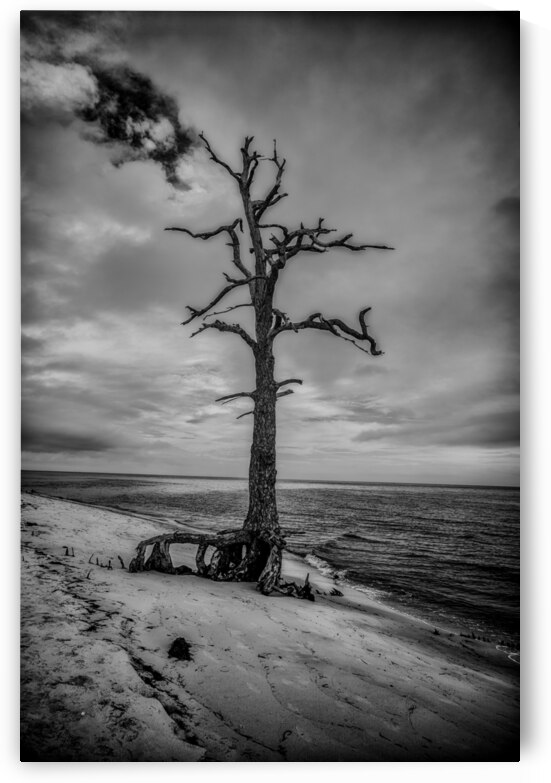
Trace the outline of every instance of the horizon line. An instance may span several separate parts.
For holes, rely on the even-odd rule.
[[[520,485],[511,485],[505,484],[501,485],[479,484],[461,484],[434,482],[423,482],[389,481],[381,480],[377,481],[322,479],[290,478],[277,477],[276,482],[331,484],[356,485],[374,485],[381,484],[393,486],[415,486],[490,489],[499,489],[520,490]],[[240,481],[248,481],[248,477],[230,476],[196,475],[157,473],[135,473],[122,471],[118,472],[108,471],[92,471],[82,470],[78,471],[29,468],[21,468],[21,473],[28,472],[78,474],[104,475],[111,476],[128,476],[148,478],[169,478]]]

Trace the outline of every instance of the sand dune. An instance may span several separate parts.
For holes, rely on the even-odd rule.
[[[492,645],[463,638],[458,631],[439,629],[386,607],[351,589],[342,586],[343,597],[329,597],[332,580],[308,569],[316,592],[316,603],[276,595],[265,597],[257,593],[253,584],[220,584],[192,576],[172,576],[151,572],[130,575],[118,558],[127,566],[137,541],[172,527],[143,517],[25,493],[22,500],[22,759],[30,761],[431,761],[518,760],[518,663]],[[286,557],[283,573],[294,580],[304,579],[308,568],[298,558]],[[190,646],[191,661],[168,656],[176,638],[184,638]],[[193,547],[174,549],[175,562],[193,565]]]

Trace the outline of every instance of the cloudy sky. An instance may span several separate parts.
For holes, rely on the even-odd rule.
[[[236,166],[244,135],[254,135],[257,148],[270,154],[274,137],[287,163],[284,200],[272,212],[273,219],[293,227],[319,219],[362,242],[391,244],[396,250],[298,256],[281,277],[276,304],[297,321],[316,311],[355,323],[359,309],[371,305],[369,324],[385,355],[373,358],[324,332],[283,333],[276,343],[277,378],[300,377],[305,383],[278,403],[278,474],[282,478],[494,484],[518,484],[518,367],[519,173],[518,16],[499,13],[224,14],[212,13],[25,14],[21,49],[22,197],[23,468],[233,476],[246,476],[252,426],[251,416],[236,420],[248,403],[219,406],[217,396],[254,388],[251,353],[237,336],[208,331],[189,340],[194,326],[181,326],[188,304],[199,308],[224,286],[223,272],[233,273],[224,238],[205,243],[162,229],[176,224],[200,231],[231,221],[240,213],[235,183],[209,160],[197,137],[203,130],[218,153]],[[227,304],[241,302],[238,291]]]

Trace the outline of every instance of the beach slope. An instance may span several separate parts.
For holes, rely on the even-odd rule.
[[[152,572],[129,574],[127,567],[138,541],[177,526],[151,519],[29,493],[22,496],[21,631],[21,758],[28,761],[517,761],[519,740],[518,664],[493,646],[406,616],[350,588],[338,586],[343,596],[330,596],[333,580],[309,569],[316,603],[277,595],[261,596],[253,584],[215,583],[193,575],[173,576]],[[303,581],[308,569],[300,559],[289,556],[284,560],[284,576]],[[194,547],[171,547],[176,565],[193,565]],[[190,659],[169,654],[176,639],[186,640]]]

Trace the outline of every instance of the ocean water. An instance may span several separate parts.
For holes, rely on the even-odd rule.
[[[335,483],[278,481],[278,505],[281,523],[290,550],[306,559],[312,567],[334,575],[336,586],[344,582],[437,625],[484,637],[515,650],[519,644],[519,489],[509,488],[415,485],[403,484]],[[22,489],[167,519],[200,530],[218,530],[241,525],[247,510],[247,481],[234,479],[22,471]]]

